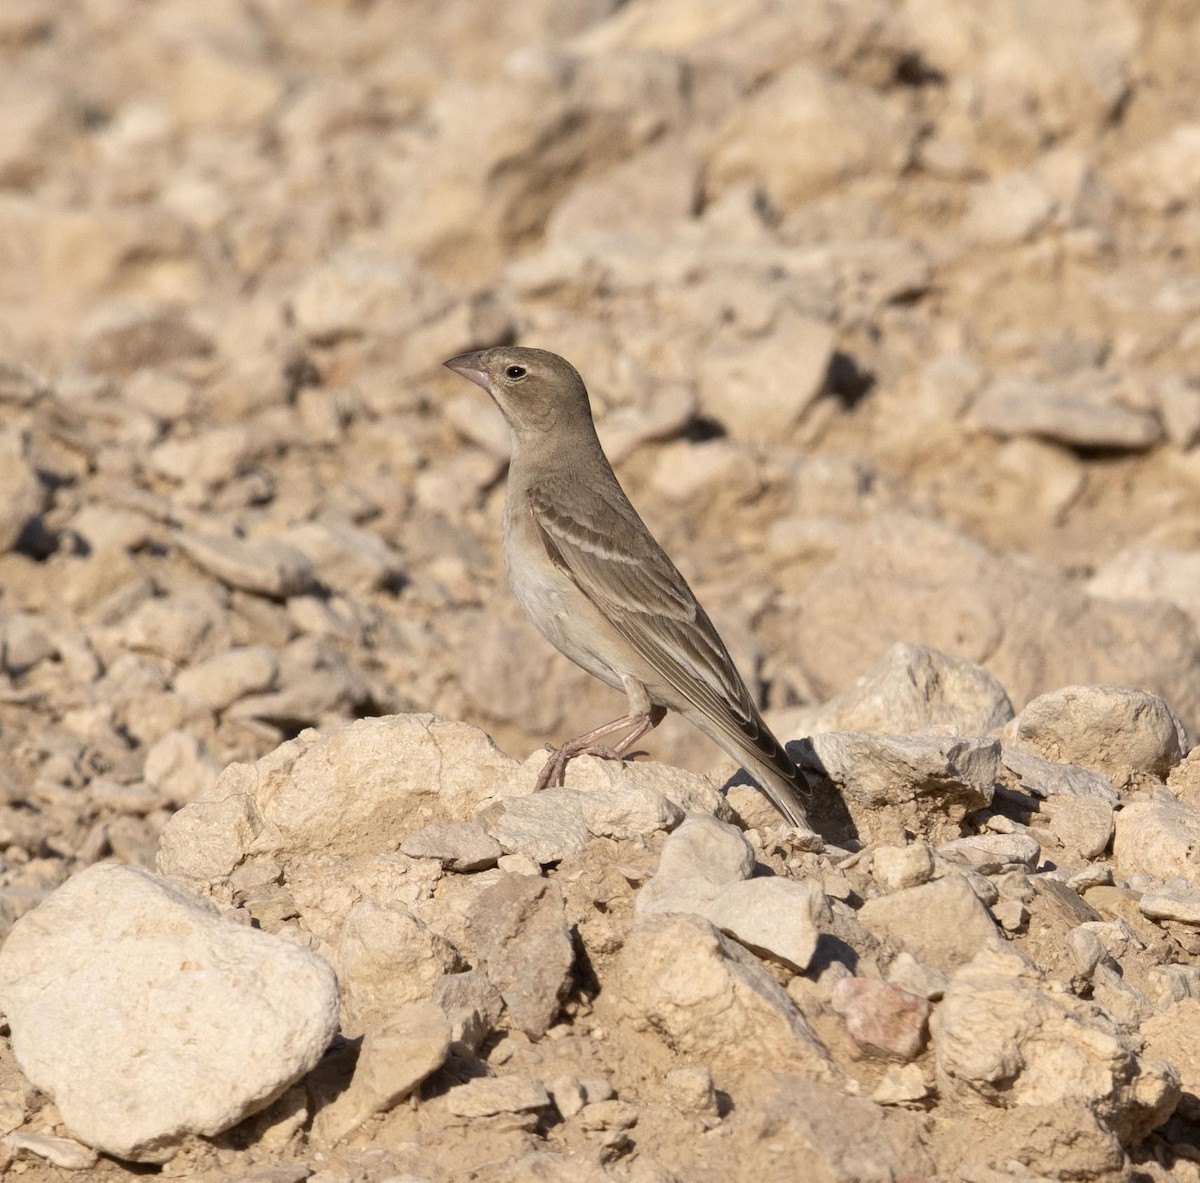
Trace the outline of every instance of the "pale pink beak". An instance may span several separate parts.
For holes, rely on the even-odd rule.
[[[444,362],[444,366],[461,375],[490,393],[490,379],[482,362],[482,352],[472,352],[457,356]]]

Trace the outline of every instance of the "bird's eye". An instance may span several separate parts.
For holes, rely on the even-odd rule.
[[[525,367],[513,364],[507,367],[505,371],[506,376],[512,380],[518,380],[522,378],[526,375],[527,371]]]

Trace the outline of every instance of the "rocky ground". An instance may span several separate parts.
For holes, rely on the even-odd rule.
[[[341,0],[2,0],[0,19],[0,925],[0,995],[12,1042],[0,1042],[0,1164],[30,1181],[145,1175],[220,1181],[796,1179],[833,1180],[1200,1180],[1200,764],[1187,739],[1200,731],[1200,25],[1186,0],[723,0],[533,0],[512,6]],[[602,437],[633,499],[699,592],[778,728],[819,782],[812,812],[827,849],[806,853],[705,739],[672,720],[646,741],[654,762],[575,765],[566,790],[530,795],[541,746],[616,715],[620,699],[547,649],[507,592],[497,554],[507,439],[487,399],[439,367],[449,355],[509,339],[557,350],[589,379]]]

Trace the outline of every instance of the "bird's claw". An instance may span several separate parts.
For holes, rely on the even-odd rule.
[[[623,761],[626,755],[618,748],[607,745],[589,745],[574,749],[569,744],[559,747],[548,745],[550,755],[540,773],[534,788],[534,793],[549,787],[560,787],[564,785],[566,767],[569,761],[579,756],[588,755],[607,760]]]

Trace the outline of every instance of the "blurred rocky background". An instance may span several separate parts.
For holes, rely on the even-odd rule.
[[[104,859],[153,868],[163,826],[232,763],[257,761],[303,731],[396,712],[428,712],[481,725],[515,758],[618,714],[621,699],[549,650],[506,589],[497,550],[507,443],[498,412],[439,364],[454,353],[512,340],[570,358],[589,382],[602,438],[631,497],[705,602],[747,676],[788,737],[848,727],[908,730],[822,707],[882,661],[917,668],[893,643],[926,646],[986,666],[1019,711],[1044,692],[1096,683],[1140,687],[1173,711],[1174,756],[1145,759],[1067,742],[1036,755],[1099,768],[1122,793],[1162,782],[1200,726],[1200,23],[1189,0],[524,0],[506,5],[413,0],[6,0],[0,3],[0,930],[6,931],[73,873]],[[722,767],[708,741],[670,720],[644,745],[659,759],[696,772]],[[1061,1169],[1120,1172],[1144,1132],[1127,1097],[1094,1162]],[[703,1079],[676,1081],[680,1107],[717,1119]],[[1193,863],[1127,865],[1157,891]],[[934,1103],[911,1076],[895,1087],[917,1112]],[[1107,858],[1105,836],[1070,847],[1083,861]],[[27,1179],[60,1170],[18,1148]],[[838,1162],[827,1178],[887,1178]]]

